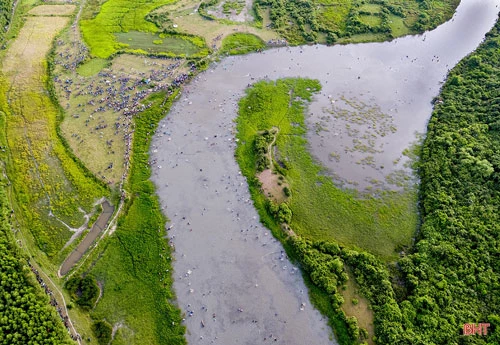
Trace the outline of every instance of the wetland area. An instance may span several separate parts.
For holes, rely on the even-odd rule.
[[[12,15],[0,16],[0,99],[0,250],[0,275],[13,285],[0,284],[0,305],[26,305],[0,311],[0,343],[25,344],[33,340],[62,344],[218,344],[347,345],[460,343],[462,324],[487,316],[493,327],[492,343],[500,342],[500,320],[496,242],[500,197],[500,152],[496,152],[500,76],[500,0],[344,0],[212,0],[203,2],[162,0],[4,0],[0,9]],[[482,265],[476,280],[459,278],[479,269],[476,256]],[[22,310],[27,310],[36,326],[26,327]],[[464,297],[461,307],[453,304],[464,295],[478,297],[479,304]]]
[[[323,88],[307,109],[308,137],[312,154],[334,174],[334,179],[348,187],[367,192],[382,188],[397,189],[402,184],[395,185],[385,179],[403,169],[403,177],[410,174],[403,152],[423,134],[432,110],[432,102],[448,72],[458,61],[477,47],[496,20],[499,1],[462,1],[452,20],[422,35],[399,38],[389,42],[327,47],[323,46],[284,47],[246,56],[226,58],[199,75],[186,87],[166,118],[162,120],[152,144],[153,176],[164,209],[170,218],[168,236],[175,249],[175,287],[180,307],[187,313],[188,343],[198,344],[221,343],[266,343],[267,333],[272,334],[280,344],[328,343],[329,331],[320,315],[311,309],[297,269],[282,257],[283,249],[261,224],[251,201],[246,182],[233,158],[235,146],[235,127],[233,122],[238,112],[238,101],[243,95],[246,87],[262,79],[273,80],[286,77],[305,77],[319,79]],[[406,177],[402,185],[411,184]]]

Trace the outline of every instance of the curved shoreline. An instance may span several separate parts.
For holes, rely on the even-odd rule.
[[[175,287],[180,307],[186,314],[187,337],[189,344],[246,344],[267,343],[271,334],[278,344],[329,344],[331,332],[320,314],[309,307],[308,297],[300,274],[282,255],[282,247],[259,222],[257,213],[252,205],[245,180],[240,174],[234,159],[234,119],[237,112],[237,103],[247,85],[257,80],[299,76],[319,79],[325,88],[309,108],[309,127],[325,115],[324,108],[331,103],[330,93],[338,100],[344,93],[362,101],[374,103],[393,120],[398,130],[397,135],[388,135],[376,144],[385,146],[376,163],[387,165],[384,171],[368,166],[359,169],[354,152],[333,166],[344,176],[361,175],[360,182],[367,176],[383,176],[402,167],[404,159],[392,168],[392,163],[415,138],[414,131],[423,132],[431,112],[431,100],[437,94],[448,69],[477,46],[488,29],[489,18],[479,27],[469,28],[466,23],[486,14],[499,0],[489,0],[479,4],[469,1],[463,1],[458,14],[442,28],[421,36],[405,37],[392,42],[347,46],[325,47],[321,46],[282,48],[248,56],[228,58],[201,74],[185,87],[184,92],[160,125],[152,144],[153,177],[161,203],[170,219],[168,235],[175,250]],[[330,128],[328,132],[316,135],[310,131],[309,138],[313,154],[329,167],[328,155],[332,147],[344,146],[352,140],[341,127],[338,134]],[[454,37],[459,48],[449,51],[452,44],[448,40]],[[306,302],[305,311],[300,311],[300,304]],[[492,26],[497,13],[491,16]],[[465,33],[469,40],[462,40]]]
[[[215,99],[228,96],[235,103],[240,96],[212,91],[201,104],[210,104],[221,115],[216,119],[204,116],[202,112],[189,110],[189,100],[179,101],[172,107],[170,115],[161,122],[159,133],[153,141],[151,158],[158,162],[152,179],[157,186],[161,202],[165,207],[171,221],[168,234],[175,249],[175,280],[174,284],[180,307],[184,311],[188,331],[187,338],[189,344],[254,344],[271,340],[275,344],[330,344],[331,333],[325,319],[315,310],[309,307],[307,292],[299,270],[288,261],[279,242],[260,224],[258,215],[252,204],[245,179],[240,173],[233,156],[234,151],[233,126],[232,117],[225,115],[224,110],[229,101],[219,107]],[[206,88],[206,84],[199,77],[191,83],[189,88]],[[160,145],[166,149],[160,152],[154,149]],[[217,129],[212,132],[208,127],[214,125]],[[305,310],[301,310],[301,303],[306,303]],[[181,121],[171,122],[180,115]]]

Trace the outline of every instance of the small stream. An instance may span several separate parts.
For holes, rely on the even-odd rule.
[[[307,293],[299,271],[288,261],[281,246],[261,224],[249,196],[247,184],[234,159],[234,119],[237,114],[237,102],[242,96],[246,87],[258,80],[300,76],[319,79],[324,88],[309,107],[307,119],[312,153],[329,169],[336,180],[361,191],[372,186],[376,188],[397,188],[386,177],[408,173],[402,151],[416,141],[418,132],[423,134],[432,110],[431,104],[448,72],[460,59],[475,49],[496,21],[500,0],[463,0],[452,20],[425,34],[397,39],[391,42],[327,47],[313,46],[273,49],[262,53],[225,59],[200,75],[186,87],[166,118],[161,122],[152,146],[153,178],[165,212],[171,220],[167,234],[175,248],[174,277],[179,306],[185,313],[188,344],[318,344],[335,344],[325,319],[310,306]]]

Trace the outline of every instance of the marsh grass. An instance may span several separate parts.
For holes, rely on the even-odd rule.
[[[313,159],[307,149],[307,142],[305,138],[306,129],[303,112],[307,101],[311,100],[313,93],[319,91],[320,86],[317,81],[297,79],[283,79],[276,82],[258,82],[252,88],[247,90],[247,95],[239,103],[240,108],[237,124],[239,144],[236,153],[242,171],[249,180],[253,181],[256,173],[255,160],[252,144],[255,136],[258,132],[275,126],[279,128],[276,145],[281,158],[286,161],[287,169],[282,170],[290,186],[293,195],[288,202],[293,214],[291,227],[298,234],[314,240],[333,240],[348,247],[364,249],[386,260],[391,260],[397,257],[397,248],[409,244],[417,223],[415,192],[410,190],[399,192],[382,191],[373,197],[357,195],[354,190],[344,190],[335,186],[331,178],[324,173],[324,168]]]
[[[107,239],[94,251],[80,271],[90,273],[102,284],[104,293],[91,315],[94,320],[106,319],[110,324],[120,326],[113,344],[165,344],[180,345],[186,343],[184,336],[185,328],[181,323],[181,315],[179,309],[171,302],[174,298],[171,287],[173,281],[171,275],[171,254],[168,242],[164,237],[166,220],[161,211],[153,183],[149,179],[151,172],[148,163],[148,152],[151,138],[159,121],[166,114],[177,92],[172,95],[166,100],[166,92],[153,95],[148,99],[153,105],[135,118],[135,132],[133,144],[133,161],[127,187],[129,193],[124,211],[118,221],[117,228],[112,237]]]
[[[264,41],[256,35],[247,33],[234,33],[224,37],[222,43],[222,47],[220,51],[221,54],[235,55],[246,54],[250,52],[254,52],[267,47]]]

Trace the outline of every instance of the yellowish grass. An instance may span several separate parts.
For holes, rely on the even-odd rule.
[[[34,8],[27,13],[35,16],[65,16],[73,14],[76,7],[75,5],[67,4],[62,5],[41,5]]]
[[[47,18],[27,17],[23,28],[19,33],[17,39],[12,43],[3,60],[2,72],[12,83],[21,86],[23,82],[30,82],[30,87],[36,86],[43,89],[43,84],[40,78],[45,69],[44,59],[50,48],[55,35],[68,24],[70,18],[64,17],[54,17],[47,21]]]

